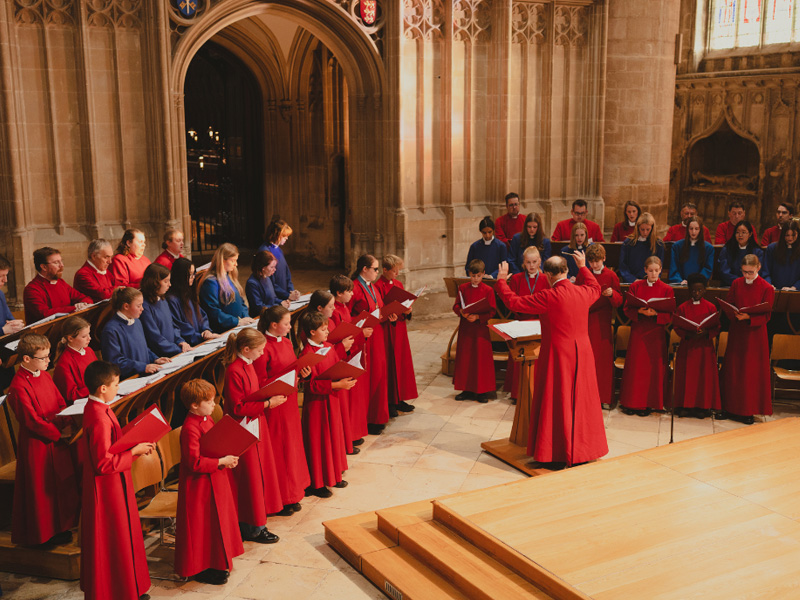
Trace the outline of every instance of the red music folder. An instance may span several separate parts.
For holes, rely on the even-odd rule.
[[[291,370],[300,371],[307,367],[313,367],[324,359],[328,352],[333,350],[331,347],[325,347],[319,349],[315,352],[302,355],[300,358],[287,368],[287,371]]]
[[[716,298],[720,307],[731,320],[735,319],[737,314],[745,314],[754,315],[767,313],[771,312],[772,309],[769,303],[765,302],[752,306],[739,308],[731,304],[720,298]]]
[[[404,289],[397,286],[392,286],[392,287],[383,298],[385,304],[395,302],[401,303],[409,300],[413,301],[417,299],[418,296]]]
[[[696,332],[705,330],[706,331],[714,329],[720,326],[720,314],[716,312],[704,319],[699,323],[697,323],[677,314],[673,316],[673,325],[687,331]]]
[[[202,456],[214,458],[220,458],[231,455],[241,456],[260,439],[251,432],[249,428],[237,421],[229,415],[224,415],[220,421],[216,424],[205,434],[200,438],[200,451]]]
[[[348,337],[356,337],[362,333],[361,329],[351,322],[343,321],[329,334],[327,341],[332,344],[335,344],[343,340]]]
[[[352,323],[357,327],[362,329],[365,328],[377,328],[380,324],[379,316],[380,314],[379,309],[377,309],[372,313],[365,311],[352,319]]]
[[[273,396],[290,395],[296,392],[297,380],[297,374],[295,370],[290,370],[255,392],[247,396],[243,401],[246,402],[262,402]]]
[[[110,447],[109,451],[113,453],[119,453],[128,450],[141,443],[155,443],[165,435],[171,431],[171,427],[161,412],[156,405],[152,405],[125,426],[122,430],[122,436]]]
[[[674,298],[653,298],[649,300],[644,300],[626,291],[626,302],[628,306],[635,308],[652,308],[658,312],[665,313],[674,312],[676,308],[676,303]]]
[[[321,374],[316,377],[319,379],[335,381],[350,378],[357,378],[365,372],[362,366],[361,358],[362,352],[360,352],[348,361],[340,361],[330,367]]]
[[[491,308],[488,298],[484,296],[479,300],[470,304],[466,304],[463,297],[459,291],[460,304],[463,311],[468,314],[476,314],[486,312],[486,310]]]
[[[394,314],[399,315],[406,314],[411,311],[410,304],[408,306],[398,301],[393,301],[388,304],[386,304],[380,309],[381,321],[387,320],[389,316]],[[398,287],[393,289],[399,289]]]

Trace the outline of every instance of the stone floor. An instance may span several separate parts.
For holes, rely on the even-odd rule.
[[[322,500],[315,498],[303,500],[303,510],[291,517],[270,519],[268,527],[282,537],[279,543],[268,547],[246,542],[244,556],[237,558],[229,583],[220,587],[200,584],[153,580],[152,597],[188,600],[230,599],[331,599],[386,598],[352,568],[325,543],[322,521],[455,492],[472,490],[521,479],[525,476],[481,451],[480,442],[509,435],[514,409],[505,394],[498,391],[498,399],[489,403],[455,402],[451,379],[441,374],[441,357],[456,323],[455,316],[432,320],[415,320],[410,323],[410,334],[420,394],[414,413],[394,419],[381,436],[368,436],[360,455],[351,457],[347,488],[335,490],[333,498]],[[670,416],[655,414],[645,418],[624,415],[617,410],[604,411],[611,457],[669,443]],[[0,573],[0,585],[8,598],[65,600],[83,598],[76,582],[60,582]],[[734,422],[675,418],[674,440],[678,441],[742,426]],[[158,546],[157,535],[148,539],[152,575],[171,576],[172,550]],[[800,411],[790,406],[776,406],[776,418],[799,415]]]

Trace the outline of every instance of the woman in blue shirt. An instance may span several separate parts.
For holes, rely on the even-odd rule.
[[[494,237],[495,226],[491,217],[487,216],[480,221],[479,228],[482,238],[473,243],[469,249],[465,265],[469,265],[472,260],[479,259],[483,261],[485,265],[485,275],[496,279],[500,263],[507,261],[508,255],[507,245]],[[471,274],[465,269],[467,277]]]
[[[645,212],[639,218],[636,223],[636,229],[624,242],[622,246],[619,267],[620,280],[624,283],[632,283],[637,280],[645,277],[644,263],[651,256],[657,256],[663,264],[665,245],[657,236],[655,232],[655,221],[651,213]]]
[[[568,246],[562,247],[561,254],[567,262],[569,279],[574,283],[579,270],[577,264],[574,259],[573,254],[577,251],[585,252],[590,244],[587,244],[588,236],[588,228],[584,223],[578,222],[573,225],[570,235],[570,240]]]
[[[173,322],[178,329],[180,336],[190,345],[195,346],[206,340],[219,337],[211,331],[207,315],[198,303],[196,290],[193,285],[195,276],[195,267],[190,260],[182,257],[174,262],[171,271],[171,285],[166,295],[166,300],[170,309]]]
[[[271,277],[275,293],[280,300],[297,300],[300,296],[300,292],[294,289],[289,268],[281,248],[286,242],[292,233],[292,229],[285,221],[278,219],[269,224],[266,234],[267,241],[257,251],[269,251],[277,261],[276,268]]]
[[[271,277],[276,272],[277,260],[270,251],[260,251],[255,254],[251,267],[252,273],[245,286],[245,292],[249,305],[249,316],[256,318],[260,316],[264,308],[268,308],[280,304],[288,309],[290,303],[289,299],[281,301],[277,296]]]
[[[514,235],[510,243],[510,249],[508,260],[511,272],[514,273],[522,272],[524,260],[523,257],[524,251],[529,247],[533,246],[537,248],[540,254],[542,263],[551,257],[552,253],[550,240],[544,236],[544,230],[542,224],[541,217],[536,213],[529,213],[526,218],[521,232]]]
[[[669,278],[669,283],[685,285],[690,274],[701,273],[708,281],[711,277],[713,272],[714,250],[712,245],[704,240],[701,222],[696,218],[690,218],[686,224],[686,238],[674,243],[671,249],[671,256]]]
[[[213,255],[209,269],[203,274],[199,286],[199,298],[202,308],[206,311],[212,331],[216,333],[221,333],[238,326],[252,324],[256,320],[248,316],[248,309],[243,296],[243,291],[238,280],[238,262],[239,252],[237,247],[229,243],[223,243]]]
[[[183,340],[178,329],[174,324],[169,306],[164,297],[170,286],[170,271],[161,264],[152,263],[145,270],[140,284],[140,288],[144,297],[143,310],[141,320],[148,346],[157,356],[173,356],[190,349],[190,345]]]
[[[800,226],[797,221],[791,220],[782,225],[778,241],[770,244],[766,250],[766,262],[769,275],[772,285],[779,290],[800,290],[800,244],[798,240],[800,233]]]
[[[734,234],[725,245],[719,255],[719,267],[722,286],[730,287],[734,280],[742,276],[741,267],[743,258],[749,254],[755,254],[762,266],[759,275],[769,282],[768,271],[763,253],[754,236],[752,227],[749,221],[741,221],[735,226]]]

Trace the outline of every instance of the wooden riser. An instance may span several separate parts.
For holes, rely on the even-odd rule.
[[[23,547],[12,544],[10,532],[0,532],[0,571],[34,576],[67,580],[77,580],[80,576],[80,548],[72,544],[63,546],[59,546],[50,551],[46,551]]]
[[[527,454],[527,449],[512,442],[506,438],[489,441],[480,443],[483,450],[520,471],[532,477],[554,473],[550,470],[535,467],[536,462],[532,457]]]

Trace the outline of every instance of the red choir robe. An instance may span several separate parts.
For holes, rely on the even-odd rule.
[[[200,445],[201,437],[213,427],[214,421],[209,417],[189,413],[184,421],[180,435],[181,451],[175,549],[175,572],[182,577],[190,577],[209,568],[230,571],[233,565],[232,559],[244,552],[232,490],[231,469],[219,468],[219,459],[201,456]]]
[[[84,412],[83,463],[83,485],[81,523],[81,587],[87,600],[136,600],[148,591],[151,585],[140,520],[131,475],[133,456],[130,450],[112,454],[109,447],[122,436],[121,427],[111,407],[102,402],[89,399]]]
[[[317,377],[340,360],[338,354],[332,349],[321,362],[314,366],[305,390],[302,415],[303,437],[310,476],[312,489],[335,485],[342,480],[342,473],[348,469],[338,392],[332,389],[332,381],[319,379]],[[300,356],[315,352],[319,347],[308,342]],[[332,347],[326,341],[324,347]]]
[[[177,259],[184,257],[183,253],[176,257],[167,250],[164,250],[153,262],[161,265],[165,267],[170,270]]]
[[[674,407],[720,410],[719,372],[713,339],[719,335],[720,327],[699,334],[689,331],[677,325],[673,329],[681,339],[676,355],[675,364]],[[696,303],[690,300],[683,303],[676,309],[676,314],[697,323],[717,312],[717,307],[706,299],[702,299]]]
[[[611,405],[613,398],[613,374],[614,366],[613,321],[614,309],[622,305],[623,299],[618,277],[614,271],[604,267],[600,274],[593,274],[601,288],[601,296],[591,307],[589,313],[589,336],[595,361],[595,369],[601,403]],[[603,296],[602,292],[609,288],[613,291],[611,296]]]
[[[556,227],[551,237],[551,241],[569,241],[571,236],[572,227],[578,222],[571,218],[559,222]],[[593,243],[604,242],[603,234],[598,224],[585,218],[583,222],[587,228],[588,236],[587,245]]]
[[[346,451],[349,455],[353,453],[353,446],[352,442],[358,438],[352,435],[350,408],[351,399],[350,390],[338,390],[339,400],[339,405],[341,413],[342,425],[344,435]],[[352,347],[353,353],[346,351],[341,341],[334,344],[334,348],[340,359],[346,359],[350,356],[356,354],[358,350],[355,350],[357,344],[355,338]],[[334,311],[328,321],[329,333],[332,333],[336,327],[341,321],[341,316]],[[363,353],[362,355],[362,365],[363,363]]]
[[[531,279],[525,272],[515,274],[510,277],[508,281],[508,285],[512,292],[519,296],[529,296],[546,289],[550,289],[549,283],[545,274],[540,270],[538,275]],[[512,398],[518,398],[519,388],[519,363],[509,360],[507,366],[506,375],[504,383],[504,391],[510,392]],[[525,314],[516,314],[517,318],[521,320],[529,320],[537,318],[539,315]]]
[[[114,278],[109,270],[101,272],[91,263],[88,260],[76,273],[73,282],[73,286],[76,291],[86,296],[90,297],[93,302],[98,302],[110,298],[115,288],[115,283]]]
[[[349,416],[349,428],[345,425],[345,434],[349,431],[350,439],[348,445],[348,452],[352,452],[352,441],[360,439],[368,434],[369,384],[369,358],[367,348],[367,341],[363,335],[358,335],[354,340],[349,353],[352,356],[362,351],[362,365],[366,371],[357,381],[355,387],[345,391],[348,399],[346,409]],[[331,331],[343,321],[351,322],[352,318],[347,306],[336,301],[334,311],[329,321],[329,327]],[[336,345],[341,348],[340,344]]]
[[[304,448],[300,414],[297,392],[287,397],[286,402],[265,412],[278,478],[283,506],[296,503],[303,499],[310,482]],[[262,356],[253,363],[259,382],[259,386],[264,386],[271,380],[286,373],[290,365],[297,361],[290,338],[280,338],[267,334],[267,342]]]
[[[385,424],[389,421],[387,378],[387,361],[383,328],[375,327],[371,336],[366,341],[364,354],[366,358],[362,364],[369,374],[369,400],[367,418],[368,424]],[[359,316],[363,311],[372,312],[383,306],[382,299],[373,286],[364,285],[358,277],[354,282],[353,296],[348,306],[353,317]]]
[[[456,353],[455,369],[453,383],[455,390],[472,392],[478,394],[496,391],[496,385],[492,346],[487,322],[495,315],[496,309],[495,294],[491,287],[483,283],[474,288],[470,282],[461,285],[453,307],[454,313],[460,316]],[[485,298],[489,300],[489,307],[479,314],[479,318],[472,323],[461,315],[461,296],[466,306]]]
[[[499,217],[495,222],[495,235],[497,239],[503,242],[510,247],[510,243],[515,234],[522,232],[526,218],[525,214],[518,214],[516,218],[511,217],[507,212]]]
[[[721,401],[723,410],[739,416],[772,415],[771,390],[771,372],[767,328],[771,313],[752,315],[749,320],[731,320],[727,348],[721,372]],[[747,284],[743,276],[734,280],[725,300],[737,307],[753,306],[766,301],[772,307],[775,292],[772,286],[759,276],[752,284]]]
[[[72,405],[75,400],[88,397],[89,391],[84,384],[84,373],[89,364],[97,360],[94,350],[88,347],[84,348],[82,353],[67,346],[61,355],[54,370],[53,379],[59,391],[68,405]]]
[[[29,546],[46,542],[55,535],[77,526],[80,503],[78,486],[68,444],[60,441],[62,430],[71,420],[55,415],[67,406],[47,371],[38,371],[36,375],[24,367],[20,367],[12,380],[7,398],[19,424],[17,439],[17,459],[12,516],[12,543]]]
[[[139,288],[142,277],[146,268],[152,263],[144,254],[138,259],[129,254],[115,254],[109,269],[114,279],[117,286]]]
[[[781,226],[779,225],[775,225],[765,230],[762,236],[761,242],[761,246],[765,248],[772,243],[778,242],[780,238]]]
[[[382,323],[385,343],[385,355],[387,359],[387,371],[389,402],[393,404],[417,398],[418,394],[416,379],[407,328],[407,320],[411,319],[411,314],[403,314],[393,323],[387,320]],[[396,279],[391,281],[382,276],[375,282],[374,287],[378,290],[382,298],[394,287],[405,289],[402,283]]]
[[[624,242],[627,237],[633,233],[636,224],[630,225],[626,219],[625,221],[620,222],[615,225],[609,242],[615,243],[620,242]]]
[[[714,244],[717,245],[724,245],[734,234],[736,226],[729,221],[725,221],[718,226],[716,230]],[[756,228],[752,224],[751,226],[754,240],[758,240]]]
[[[668,230],[663,240],[665,242],[673,242],[685,239],[686,235],[686,226],[682,223],[678,223],[678,224],[671,226]],[[712,242],[710,232],[707,226],[703,226],[704,240],[710,243]]]
[[[585,267],[579,270],[580,285],[574,285],[566,279],[559,280],[552,288],[526,297],[515,296],[503,280],[498,281],[496,291],[507,307],[516,312],[539,315],[542,327],[542,340],[539,357],[534,368],[534,390],[531,402],[528,453],[540,462],[563,462],[569,465],[595,460],[608,452],[605,430],[595,374],[586,318],[578,318],[588,314],[590,306],[596,301],[600,293],[600,287],[591,272]]]
[[[265,526],[267,519],[267,515],[277,513],[283,509],[279,480],[272,449],[269,430],[266,420],[263,402],[242,402],[245,398],[259,389],[258,378],[252,364],[248,364],[240,357],[227,367],[225,375],[224,392],[224,408],[225,412],[240,421],[245,417],[250,419],[257,418],[259,422],[259,442],[253,446],[240,456],[238,465],[234,470],[234,479],[233,490],[238,512],[239,521],[253,526]]]
[[[92,303],[91,298],[80,293],[60,278],[52,282],[38,274],[24,287],[23,298],[26,323],[30,324],[43,318],[58,313],[72,313],[75,309],[74,305],[78,303]]]
[[[650,409],[663,410],[664,402],[668,348],[665,326],[672,321],[672,313],[658,313],[656,317],[647,317],[638,313],[638,309],[626,306],[624,310],[631,322],[631,332],[624,368],[620,401],[621,406],[636,410]],[[630,293],[644,300],[656,298],[674,298],[674,290],[659,279],[651,287],[644,278],[634,282],[630,287]]]

